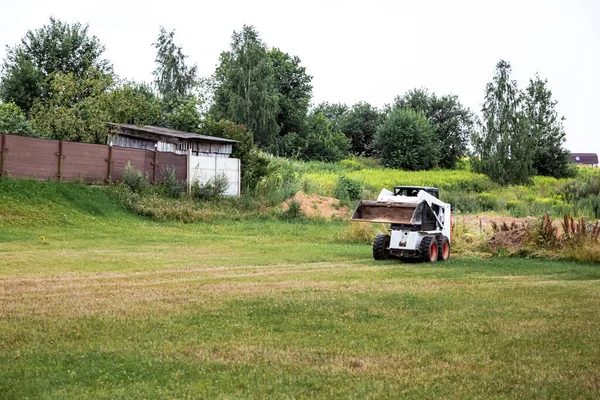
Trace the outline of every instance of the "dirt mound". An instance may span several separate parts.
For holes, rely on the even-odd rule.
[[[307,195],[303,191],[299,191],[291,198],[282,203],[281,207],[284,212],[288,210],[290,203],[294,201],[298,203],[303,213],[307,216],[311,217],[330,218],[334,217],[347,218],[349,215],[349,210],[347,206],[341,206],[339,200],[332,197],[320,196],[316,194]]]

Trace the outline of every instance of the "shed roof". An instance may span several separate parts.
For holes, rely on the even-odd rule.
[[[167,138],[194,141],[198,141],[220,143],[238,143],[234,140],[188,132],[161,127],[151,126],[140,126],[128,124],[107,123],[109,127],[119,129],[119,134],[136,137],[151,134],[149,135],[161,136]]]
[[[599,160],[598,159],[598,155],[595,153],[571,153],[571,160],[574,162],[584,164],[598,164]]]

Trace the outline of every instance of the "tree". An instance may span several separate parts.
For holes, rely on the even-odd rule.
[[[450,94],[440,97],[433,96],[432,101],[432,107],[430,120],[434,125],[436,129],[436,136],[440,145],[440,154],[439,165],[441,168],[452,169],[456,167],[457,162],[468,154],[469,139],[473,134],[475,130],[476,117],[471,110],[463,106],[458,99],[458,96]]]
[[[349,110],[349,108],[346,104],[340,103],[336,103],[322,102],[312,110],[312,114],[322,113],[325,117],[331,124],[331,129],[336,132],[341,131],[343,118],[345,117]]]
[[[25,112],[29,111],[37,99],[44,101],[51,96],[51,81],[50,77],[59,72],[76,76],[80,76],[92,69],[103,75],[112,74],[112,67],[108,60],[102,58],[105,49],[96,36],[88,36],[88,26],[83,26],[79,23],[68,24],[51,17],[50,24],[34,31],[28,31],[19,44],[8,48],[6,57],[3,62],[2,75],[0,79],[0,98],[6,102],[12,101],[16,104]]]
[[[341,119],[340,126],[341,131],[350,139],[351,143],[350,150],[353,154],[369,156],[373,155],[373,139],[376,132],[377,128],[381,123],[383,119],[383,114],[376,108],[365,102],[355,104]]]
[[[424,114],[435,127],[436,135],[440,148],[444,150],[440,152],[439,167],[450,169],[455,167],[459,159],[467,155],[468,151],[469,138],[474,134],[475,116],[470,110],[462,105],[457,96],[452,94],[438,97],[435,93],[431,94],[425,89],[415,89],[408,91],[405,95],[396,98],[395,103],[396,107],[407,107]]]
[[[82,74],[56,72],[48,78],[50,95],[43,103],[39,98],[34,104],[31,111],[32,120],[36,129],[43,136],[53,139],[102,144],[106,142],[108,131],[105,123],[111,119],[104,102],[106,94],[114,84],[112,77],[92,68]]]
[[[163,110],[163,117],[159,125],[169,128],[189,132],[194,132],[198,131],[202,118],[199,109],[198,99],[194,96],[189,96],[176,102],[171,102],[167,108]]]
[[[33,133],[30,123],[21,109],[14,103],[0,103],[0,133],[18,134],[24,136],[29,136]]]
[[[409,108],[403,108],[393,107],[389,112],[385,120],[378,128],[374,140],[374,147],[380,156],[385,167],[409,170],[426,170],[436,167],[439,157],[439,148],[435,136],[435,128],[424,115]]]
[[[253,141],[252,133],[247,130],[245,126],[237,125],[230,121],[221,120],[217,122],[208,117],[202,123],[202,133],[218,137],[230,139],[238,141],[234,145],[231,157],[240,159],[242,166],[242,172],[241,181],[243,189],[250,188],[255,188],[259,180],[263,177],[267,175],[270,161],[256,147]]]
[[[527,116],[523,109],[523,97],[517,86],[516,81],[510,79],[511,65],[502,59],[496,66],[496,72],[492,82],[487,84],[485,100],[482,108],[483,124],[481,132],[475,135],[473,142],[476,157],[472,160],[473,169],[487,175],[494,181],[503,185],[510,184],[528,184],[535,172],[533,165],[534,148],[535,144],[530,132]]]
[[[428,117],[431,113],[432,105],[431,107],[432,99],[434,95],[430,94],[428,90],[424,88],[419,89],[414,89],[407,91],[404,95],[395,97],[394,106],[398,108],[409,108],[417,112],[419,112]]]
[[[155,85],[160,95],[165,103],[178,102],[179,99],[189,96],[197,83],[197,66],[187,67],[184,60],[188,57],[182,53],[182,48],[175,45],[174,40],[175,30],[167,32],[164,27],[160,27],[159,35],[157,41],[153,45],[157,50],[157,55],[155,59],[157,66],[153,73],[155,80]]]
[[[259,35],[254,27],[244,25],[241,32],[233,32],[230,51],[221,54],[220,63],[214,75],[215,87],[214,104],[210,111],[211,116],[216,120],[226,119],[245,126],[254,134],[255,142],[260,148],[267,149],[279,132],[279,128],[277,124],[278,108],[278,97],[273,66],[267,52],[265,44],[260,40]]]
[[[299,133],[303,131],[312,94],[311,76],[307,75],[305,68],[300,65],[300,59],[296,56],[291,56],[276,48],[274,48],[267,53],[273,66],[275,82],[275,87],[278,94],[278,100],[279,110],[276,120],[280,130],[279,134],[283,136],[291,132],[297,132]]]
[[[163,110],[163,104],[154,94],[149,85],[125,82],[104,95],[102,101],[102,108],[108,113],[108,119],[106,122],[135,124],[138,125],[160,125],[162,120]]]
[[[547,87],[547,80],[543,80],[536,74],[535,78],[531,79],[525,93],[525,109],[533,138],[536,144],[533,159],[533,166],[538,175],[551,176],[558,178],[570,176],[573,172],[568,151],[562,147],[565,140],[565,134],[563,126],[564,117],[559,118],[555,108],[557,101],[552,100],[552,93]]]
[[[335,162],[343,159],[348,156],[348,150],[350,142],[342,132],[332,130],[332,125],[322,112],[312,112],[307,119],[307,130],[305,135],[301,135],[294,133],[289,134],[285,138],[290,141],[290,148],[296,149],[295,156],[306,161],[311,160],[329,162]]]

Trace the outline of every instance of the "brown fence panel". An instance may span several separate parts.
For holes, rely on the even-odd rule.
[[[164,178],[165,174],[165,168],[167,167],[175,169],[175,174],[178,180],[183,181],[187,181],[187,155],[181,155],[173,153],[167,152],[159,152],[158,155],[157,181],[160,182]]]
[[[4,165],[4,175],[9,177],[18,178],[58,179],[59,163],[59,159],[58,155],[60,147],[58,141],[24,137],[20,136],[6,135],[5,140]]]
[[[108,167],[108,146],[104,145],[80,143],[68,142],[63,142],[63,164],[62,179],[68,181],[75,181],[80,180],[86,183],[103,183],[107,179]]]
[[[128,162],[130,162],[132,166],[146,174],[147,173],[150,180],[152,180],[154,153],[154,151],[135,149],[113,147],[112,152],[113,165],[112,170],[112,179],[116,181],[122,180],[124,169]]]
[[[30,178],[72,181],[80,180],[86,183],[104,183],[110,177],[112,181],[122,180],[125,167],[129,161],[132,166],[146,174],[151,182],[160,182],[164,177],[166,167],[175,168],[177,180],[187,181],[187,155],[138,149],[114,147],[103,145],[41,139],[10,135],[2,135],[4,149],[2,157],[3,176],[18,178]]]

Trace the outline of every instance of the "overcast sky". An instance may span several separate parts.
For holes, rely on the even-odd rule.
[[[600,0],[497,0],[345,1],[309,0],[292,2],[259,0],[183,1],[133,1],[3,0],[0,28],[0,59],[5,57],[5,45],[15,45],[28,30],[42,27],[53,16],[70,23],[78,21],[89,25],[89,32],[97,36],[106,47],[105,56],[113,63],[115,71],[120,77],[140,81],[151,81],[156,50],[151,46],[158,34],[159,26],[176,30],[176,41],[188,56],[191,64],[196,63],[201,77],[213,74],[220,53],[228,48],[232,32],[246,24],[255,26],[268,46],[299,56],[308,73],[313,76],[313,102],[341,102],[351,105],[362,100],[381,107],[409,89],[423,87],[440,95],[451,93],[458,95],[462,103],[479,113],[485,86],[493,77],[495,65],[501,58],[509,61],[513,68],[513,77],[523,89],[536,72],[548,79],[559,113],[566,117],[567,148],[574,152],[600,152],[599,118],[600,108]]]

